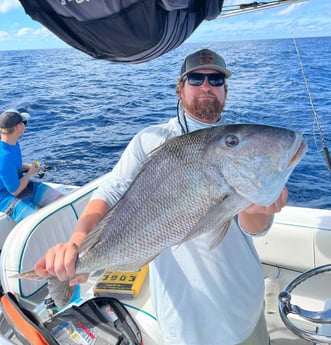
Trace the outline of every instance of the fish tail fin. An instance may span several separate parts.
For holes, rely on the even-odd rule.
[[[27,271],[23,272],[10,276],[10,278],[23,279],[37,280],[41,280],[45,279],[44,277],[40,277],[34,270],[29,270],[31,271]],[[47,276],[46,278],[48,278]]]
[[[53,276],[41,277],[33,270],[20,273],[10,276],[10,278],[22,279],[39,280],[47,279],[48,285],[48,290],[50,295],[54,301],[57,307],[62,308],[69,303],[73,296],[75,292],[75,286],[70,286],[68,281],[60,281],[57,277]]]
[[[48,285],[48,289],[49,293],[57,307],[62,308],[68,304],[71,300],[74,294],[75,290],[75,286],[71,286],[69,285],[69,281],[60,281],[57,277],[53,276],[52,276],[47,279]]]

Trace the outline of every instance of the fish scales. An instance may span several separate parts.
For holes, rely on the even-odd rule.
[[[149,262],[165,249],[182,243],[214,229],[219,229],[219,233],[211,247],[215,247],[225,235],[229,221],[242,210],[254,203],[267,207],[276,200],[293,170],[302,158],[306,150],[301,134],[287,129],[262,125],[248,124],[233,124],[205,129],[171,139],[152,152],[140,172],[119,201],[103,218],[78,249],[79,253],[76,265],[76,273],[92,272],[101,269],[108,268],[112,270],[136,270]],[[70,291],[63,297],[64,287],[53,277],[49,277],[49,290],[58,306],[66,304]],[[22,273],[19,277],[28,277]]]
[[[183,234],[188,233],[192,228],[208,211],[214,202],[224,191],[219,180],[213,181],[206,179],[203,164],[200,163],[206,145],[200,145],[196,150],[197,144],[192,140],[192,148],[189,152],[182,149],[182,145],[175,141],[159,154],[156,159],[151,160],[151,164],[147,164],[139,176],[140,183],[135,183],[123,197],[121,201],[103,220],[99,227],[109,227],[108,231],[103,231],[100,240],[100,251],[103,244],[105,252],[109,251],[106,242],[118,243],[117,249],[121,250],[121,255],[116,255],[120,260],[120,266],[116,268],[117,262],[112,263],[116,269],[123,269],[125,265],[131,262],[140,261],[138,257],[148,258],[155,255],[161,251],[165,245],[170,246],[176,244],[183,239]],[[80,272],[80,266],[86,271],[87,267],[93,271],[94,267],[89,267],[91,262],[85,255],[85,259],[77,268],[77,272]],[[216,194],[216,187],[218,191],[217,197],[210,199],[210,193]],[[102,257],[108,262],[107,255],[103,252]],[[139,253],[139,257],[134,256],[130,257],[130,253],[134,254]],[[181,173],[184,168],[186,174]],[[128,218],[128,214],[135,215]],[[130,271],[136,267],[129,267]],[[163,229],[169,229],[166,233]],[[110,240],[109,235],[113,235]]]

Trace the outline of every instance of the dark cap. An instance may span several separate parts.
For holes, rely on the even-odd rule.
[[[24,121],[28,121],[30,119],[30,115],[28,113],[24,112],[21,113],[15,109],[9,109],[0,114],[0,128],[6,129],[11,128]]]
[[[187,56],[181,68],[181,77],[183,77],[190,72],[199,69],[213,69],[225,74],[225,78],[229,78],[232,74],[226,67],[224,59],[219,55],[212,51],[208,49],[203,49],[198,51]]]

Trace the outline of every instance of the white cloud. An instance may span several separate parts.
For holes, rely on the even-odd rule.
[[[20,38],[23,37],[30,35],[33,33],[33,29],[29,28],[23,28],[19,30],[15,35],[15,36]]]
[[[292,4],[286,7],[279,11],[274,15],[278,16],[286,16],[292,13],[293,12],[303,4],[301,3],[297,4]]]
[[[203,22],[200,26],[188,41],[191,42],[205,42],[254,39],[273,38],[323,36],[330,35],[331,29],[329,16],[327,14],[330,9],[331,2],[325,7],[323,12],[321,9],[315,11],[315,4],[308,2],[292,5],[283,8],[267,9],[238,16],[229,17],[209,22]],[[324,0],[315,0],[321,2],[324,6]]]
[[[3,41],[4,41],[8,40],[10,36],[9,35],[8,33],[4,31],[0,31],[0,42]]]
[[[20,42],[43,42],[50,41],[48,40],[54,41],[54,39],[57,39],[49,30],[43,27],[41,28],[33,28],[25,27],[20,29],[12,35],[12,37],[15,41]]]
[[[249,0],[244,0],[240,1],[236,0],[225,0],[223,6],[238,6],[240,4],[250,3],[253,1]]]
[[[32,38],[39,37],[43,37],[51,35],[51,32],[49,31],[45,28],[44,27],[36,29],[25,27],[26,28],[22,28],[14,35],[19,38],[26,37],[34,37]]]
[[[42,28],[36,29],[34,30],[33,34],[37,36],[46,36],[53,35],[47,28],[43,27]]]
[[[0,13],[5,13],[12,9],[17,8],[21,6],[18,0],[0,0]]]

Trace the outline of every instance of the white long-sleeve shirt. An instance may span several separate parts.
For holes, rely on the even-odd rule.
[[[216,248],[211,250],[210,246],[215,236],[214,231],[202,235],[177,247],[168,249],[159,255],[150,265],[150,286],[152,301],[161,329],[164,335],[164,341],[166,345],[234,345],[243,341],[252,333],[262,312],[264,288],[263,274],[259,259],[250,236],[244,233],[238,226],[236,221],[232,221],[230,228],[222,241]],[[115,204],[131,183],[140,170],[148,154],[154,149],[164,143],[167,139],[181,134],[181,128],[176,118],[172,118],[168,123],[145,128],[134,137],[127,147],[118,163],[108,175],[105,182],[94,193],[92,199],[102,199],[111,205]],[[211,126],[193,119],[186,115],[189,132]]]

